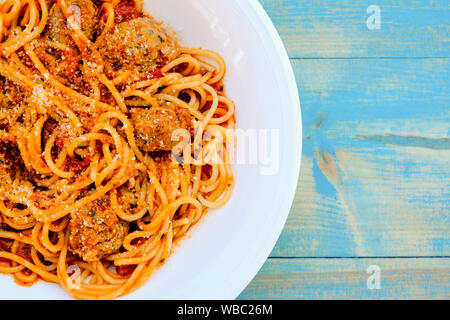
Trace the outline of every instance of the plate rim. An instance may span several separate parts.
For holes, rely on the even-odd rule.
[[[264,31],[269,35],[277,55],[283,68],[282,73],[286,78],[285,84],[287,88],[289,103],[291,107],[290,114],[292,114],[292,126],[297,129],[297,134],[293,134],[292,138],[292,146],[297,146],[292,173],[291,178],[286,188],[288,195],[284,197],[284,201],[279,207],[279,212],[277,220],[277,224],[270,236],[266,238],[266,244],[259,252],[255,261],[247,267],[247,272],[241,272],[247,275],[234,283],[234,288],[230,288],[230,294],[231,300],[237,299],[255,277],[269,257],[271,252],[275,246],[283,230],[289,215],[295,196],[298,184],[301,166],[303,132],[301,110],[301,105],[297,83],[292,65],[289,58],[287,50],[277,30],[268,14],[262,5],[258,0],[247,0],[246,2],[240,1],[236,1],[239,7],[248,4],[259,20],[264,28]],[[248,17],[249,11],[243,10]],[[259,28],[255,28],[260,32],[263,32]],[[246,266],[241,264],[240,269]]]

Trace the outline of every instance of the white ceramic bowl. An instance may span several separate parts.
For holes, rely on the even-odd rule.
[[[236,185],[231,201],[223,208],[210,211],[203,221],[195,227],[163,266],[157,270],[143,287],[124,298],[133,299],[235,299],[256,274],[270,253],[278,238],[288,215],[295,191],[300,167],[301,149],[301,123],[300,106],[296,84],[289,60],[281,40],[269,18],[257,0],[144,0],[146,11],[159,19],[166,21],[177,33],[183,45],[187,46],[208,48],[217,51],[225,58],[227,65],[226,87],[228,95],[235,101],[237,108],[237,128],[248,130],[279,132],[278,146],[271,144],[278,155],[268,159],[280,167],[269,175],[267,171],[268,166],[260,156],[256,164],[238,164],[234,166]],[[59,286],[41,282],[30,288],[23,288],[16,285],[9,276],[0,275],[0,299],[60,299],[71,298]],[[242,152],[247,146],[237,144],[238,152]]]

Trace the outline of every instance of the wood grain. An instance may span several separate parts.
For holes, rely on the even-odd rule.
[[[444,160],[436,161],[435,171],[433,165],[421,166],[421,159],[417,159],[418,163],[415,167],[406,159],[398,159],[396,168],[384,166],[391,157],[387,151],[348,150],[338,152],[336,157],[339,167],[340,181],[334,186],[319,167],[317,158],[303,157],[301,174],[296,196],[291,212],[281,236],[272,252],[270,257],[353,257],[440,256],[450,256],[449,221],[449,196],[448,180],[442,180],[441,174],[449,175],[449,169]],[[411,169],[410,177],[403,178],[403,174]],[[370,151],[378,156],[369,158]],[[413,147],[412,153],[417,155]],[[429,175],[435,177],[425,179]],[[390,150],[395,154],[396,150]]]
[[[409,57],[447,57],[450,45],[450,27],[447,20],[450,15],[450,7],[447,0],[417,0],[412,2],[407,0],[348,1],[323,0],[311,1],[287,0],[259,0],[274,22],[286,45],[291,58],[326,58]],[[366,20],[370,17],[366,9],[371,5],[378,5],[381,11],[381,28],[377,30],[368,30]]]
[[[239,298],[249,299],[450,299],[450,95],[450,29],[449,24],[450,6],[447,0],[424,0],[336,1],[260,0],[285,42],[297,80],[301,103],[304,134],[302,168],[296,195],[288,220],[279,240],[263,268]],[[382,286],[380,290],[367,290],[367,268],[377,264],[382,270]],[[369,30],[366,25],[367,7],[374,4],[381,8],[381,30]]]
[[[390,60],[350,60],[329,59],[325,60],[292,60],[298,83],[302,106],[304,140],[302,170],[297,193],[289,221],[271,256],[341,257],[346,256],[450,256],[450,142],[449,138],[450,108],[448,59],[396,61]]]
[[[269,259],[254,280],[240,296],[239,299],[450,299],[449,289],[450,285],[450,259],[416,259],[412,258],[402,259],[395,259]],[[367,280],[373,273],[367,273],[368,266],[378,266],[380,271],[380,289],[368,289]]]

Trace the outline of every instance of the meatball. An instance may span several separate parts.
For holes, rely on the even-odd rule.
[[[11,81],[0,76],[0,129],[8,132],[11,126],[22,113],[21,107],[26,99],[27,95],[29,95],[29,91],[19,86]]]
[[[168,106],[167,108],[152,108],[148,109],[134,108],[130,110],[131,120],[134,126],[136,143],[140,150],[144,152],[170,151],[179,141],[174,141],[172,136],[175,130],[180,129],[184,129],[189,130],[192,126],[191,116],[189,110],[181,107]]]
[[[56,3],[50,8],[47,27],[43,37],[33,40],[31,43],[35,52],[46,68],[58,81],[88,96],[90,92],[81,72],[82,68],[82,56],[72,38],[73,33],[70,29],[66,19],[59,5]],[[65,0],[68,6],[71,14],[80,25],[83,32],[90,40],[93,40],[98,32],[99,26],[98,9],[91,0]]]
[[[105,60],[105,69],[109,72],[120,70],[132,70],[138,72],[147,72],[155,69],[160,68],[179,55],[179,49],[177,44],[160,26],[157,22],[148,17],[139,17],[134,19],[117,24],[112,33],[108,33],[98,44],[99,50]]]
[[[81,29],[86,36],[91,40],[93,40],[99,26],[98,9],[91,0],[66,0],[66,3],[70,11],[69,12],[81,26]],[[56,2],[50,9],[49,14],[48,23],[45,36],[51,40],[54,40],[64,44],[72,43],[70,32],[66,19],[61,9]],[[79,20],[77,20],[79,15]]]
[[[0,108],[9,108],[17,106],[23,102],[27,94],[24,89],[19,86],[10,80],[0,76]]]
[[[78,254],[85,262],[94,262],[99,260],[106,255],[112,254],[119,251],[128,232],[129,227],[127,223],[119,220],[110,205],[108,198],[104,197],[85,206],[75,212],[71,213],[71,220],[69,224],[70,238],[69,237],[70,250],[74,253]]]

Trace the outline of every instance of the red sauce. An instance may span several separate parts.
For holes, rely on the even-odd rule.
[[[64,137],[58,136],[57,136],[55,140],[55,142],[56,146],[60,149],[63,149],[65,144],[65,140]]]
[[[132,244],[135,246],[139,246],[143,245],[146,241],[148,239],[144,238],[140,237],[141,238],[137,238],[133,240]]]
[[[181,73],[190,65],[187,63],[182,63],[178,65],[172,69],[172,71],[177,73]]]
[[[135,270],[136,266],[137,265],[122,265],[120,266],[116,266],[116,271],[118,275],[125,277],[130,275]]]
[[[211,177],[212,171],[212,166],[208,164],[207,164],[202,167],[202,177],[205,179],[207,179]]]
[[[65,74],[67,77],[71,78],[75,76],[78,70],[78,64],[79,58],[76,53],[75,50],[69,48],[64,51],[64,59],[66,63],[66,67]]]
[[[136,6],[135,2],[132,0],[122,0],[116,5],[114,9],[115,13],[115,22],[116,24],[136,18],[140,16],[140,14],[137,9]]]
[[[12,241],[0,238],[0,251],[9,251],[12,245]]]
[[[159,69],[153,69],[155,70],[147,71],[145,74],[145,78],[141,80],[149,80],[153,79],[162,78],[164,76],[163,72]]]
[[[69,159],[66,165],[67,170],[71,172],[79,173],[81,172],[89,166],[91,162],[91,160],[90,156],[86,156],[83,160],[73,159],[69,158]]]
[[[213,87],[215,91],[216,91],[218,95],[224,95],[224,86],[222,82],[220,82],[215,84],[214,83]]]
[[[18,255],[25,259],[25,260],[32,261],[31,252],[31,246],[27,244],[20,246],[17,251],[17,255]]]

